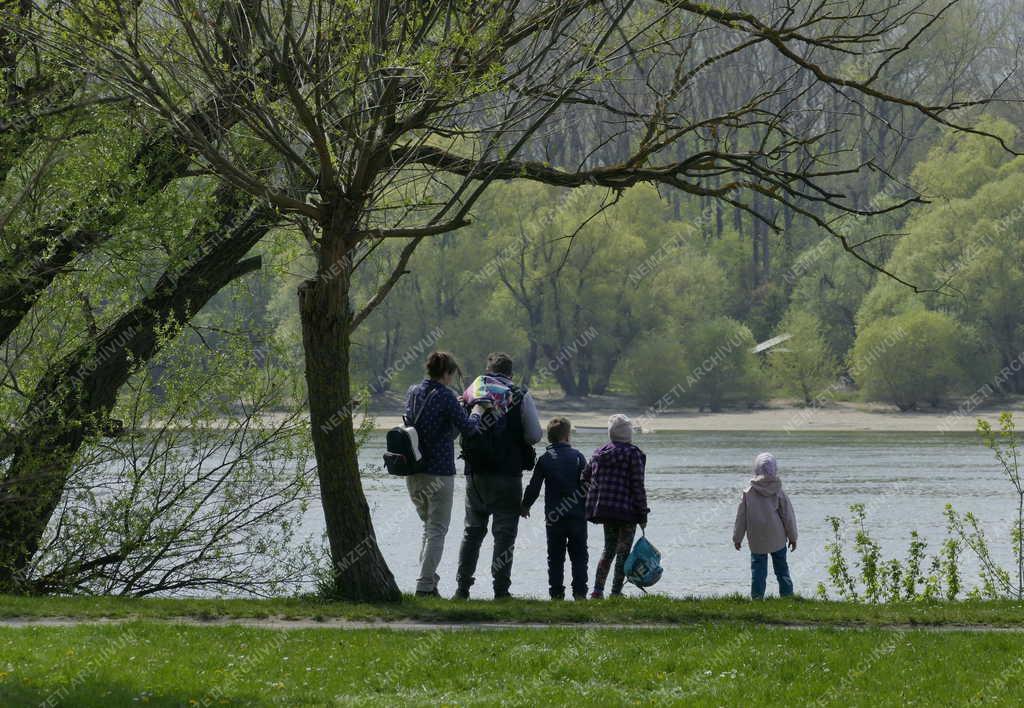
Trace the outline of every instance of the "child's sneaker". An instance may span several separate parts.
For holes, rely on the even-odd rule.
[[[594,590],[590,595],[590,600],[600,600],[604,599],[604,594],[602,591],[598,591]]]

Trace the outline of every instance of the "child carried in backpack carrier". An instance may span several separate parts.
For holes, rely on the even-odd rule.
[[[511,456],[523,458],[521,469],[532,469],[536,458],[532,446],[517,441],[513,449],[502,449],[501,441],[506,427],[510,424],[510,412],[517,411],[524,401],[525,390],[492,374],[484,374],[476,378],[463,392],[463,405],[470,409],[479,406],[483,409],[479,434],[462,438],[462,457],[472,469],[483,470],[499,467]],[[519,427],[520,419],[511,424]]]
[[[514,387],[508,385],[496,376],[485,374],[475,378],[471,384],[463,391],[463,404],[470,408],[478,404],[491,408],[503,416],[514,405]]]

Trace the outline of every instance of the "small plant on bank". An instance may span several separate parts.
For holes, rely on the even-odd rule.
[[[851,563],[846,559],[844,541],[847,522],[837,517],[827,517],[833,531],[833,539],[825,546],[829,557],[829,583],[841,599],[873,603],[902,600],[959,599],[963,590],[960,560],[964,551],[969,551],[979,562],[978,585],[965,595],[970,599],[1024,599],[1024,481],[1021,477],[1018,445],[1012,413],[1005,412],[1000,415],[998,430],[979,418],[977,428],[986,446],[993,451],[1000,466],[1016,492],[1017,514],[1009,531],[1013,545],[1016,577],[993,558],[990,542],[980,521],[973,512],[959,513],[950,503],[945,506],[946,538],[937,554],[928,559],[926,541],[913,530],[905,561],[883,558],[880,546],[867,531],[865,504],[850,505],[851,523],[855,530],[853,548],[856,557],[853,563],[857,571],[851,573]],[[818,596],[828,597],[828,587],[819,583]]]
[[[843,541],[843,520],[835,516],[828,516],[827,520],[831,525],[834,539],[825,546],[829,556],[829,577],[832,584],[837,590],[842,599],[852,601],[860,600],[856,587],[856,583],[850,572],[849,565],[844,554]],[[822,583],[818,583],[817,594],[823,598],[827,598],[826,586]]]
[[[1020,600],[1024,598],[1024,485],[1021,478],[1018,450],[1013,415],[1009,412],[1003,412],[999,418],[1000,430],[996,433],[987,421],[979,419],[977,428],[985,443],[994,453],[1004,473],[1013,486],[1017,494],[1017,518],[1011,531],[1017,572],[1016,587],[1012,586],[1005,570],[996,566],[990,572],[996,582],[1004,583],[1004,591]],[[977,524],[971,518],[972,529],[977,531]],[[979,557],[984,564],[986,559]]]
[[[1014,595],[1010,581],[1009,573],[992,558],[988,540],[976,516],[970,512],[962,515],[955,511],[951,505],[947,504],[945,512],[952,537],[946,543],[956,542],[959,548],[967,548],[979,559],[979,575],[980,587],[971,592],[971,597],[982,598],[998,598]]]
[[[880,544],[869,534],[867,523],[867,512],[865,504],[854,504],[849,507],[852,518],[848,521],[836,516],[827,517],[833,531],[833,539],[825,546],[829,556],[829,583],[841,600],[871,603],[944,599],[956,600],[961,592],[959,561],[961,544],[954,535],[954,528],[951,523],[947,527],[948,538],[938,554],[929,558],[927,551],[928,542],[912,530],[905,560],[883,557]],[[845,543],[847,528],[852,525],[854,529],[853,551],[855,556],[852,563],[846,558]],[[823,599],[829,599],[829,589],[824,583],[820,583],[816,593]]]

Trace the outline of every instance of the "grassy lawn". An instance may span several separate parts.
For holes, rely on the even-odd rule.
[[[789,629],[776,627],[709,624],[632,631],[560,629],[467,630],[422,632],[313,629],[279,631],[241,627],[202,627],[146,622],[115,625],[0,628],[0,705],[108,706],[113,705],[548,705],[556,703],[603,706],[646,704],[706,705],[801,705],[874,706],[901,705],[1020,705],[1020,682],[1024,676],[1019,634],[870,629]]]
[[[655,596],[581,603],[534,600],[453,602],[446,600],[408,598],[394,605],[368,605],[327,602],[309,599],[240,600],[138,599],[106,597],[42,598],[0,596],[0,618],[25,617],[60,617],[158,619],[178,617],[217,618],[342,618],[356,620],[415,620],[453,622],[487,622],[678,623],[691,624],[704,622],[821,623],[861,626],[977,624],[1024,627],[1024,603],[1007,601],[912,603],[870,605],[798,599],[755,602],[739,597],[688,599],[672,599]]]

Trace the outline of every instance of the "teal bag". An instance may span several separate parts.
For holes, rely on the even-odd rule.
[[[663,572],[661,564],[661,554],[655,546],[647,540],[645,534],[642,529],[642,536],[636,542],[625,562],[624,567],[626,578],[633,584],[642,589],[652,586],[661,579]]]

